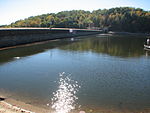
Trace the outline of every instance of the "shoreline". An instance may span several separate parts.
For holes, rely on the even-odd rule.
[[[21,108],[15,105],[10,104],[4,101],[1,101],[0,104],[0,112],[4,113],[2,112],[13,113],[23,112],[26,113],[36,113],[28,110],[26,110]]]
[[[15,99],[3,96],[0,93],[0,98],[3,98],[5,99],[3,100],[0,99],[0,113],[56,113],[49,107],[51,106],[47,105],[48,107],[49,108],[44,107],[36,106],[32,104],[28,104],[24,102],[19,100],[15,100]],[[77,108],[77,109],[70,112],[68,113],[80,113],[80,111],[85,111],[85,113],[150,113],[150,108],[148,108],[141,110],[135,110],[127,109],[123,107],[118,108],[120,109],[112,108],[107,107],[109,106],[103,107],[94,107],[87,105],[89,106],[82,106],[81,108]]]
[[[32,43],[19,45],[7,47],[0,48],[0,51],[11,49],[18,48],[31,46],[36,45],[38,45],[51,42],[59,40],[60,39],[51,39],[53,40],[49,40],[40,42],[34,42]]]
[[[9,98],[7,98],[3,97],[5,96],[0,96],[1,98],[5,98],[5,99],[4,100],[0,100],[0,113],[47,113],[51,112],[49,108],[49,110],[45,108],[39,107],[29,104],[28,104],[24,102]]]

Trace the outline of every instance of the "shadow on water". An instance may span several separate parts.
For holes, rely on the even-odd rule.
[[[57,40],[43,43],[39,44],[34,44],[29,46],[25,46],[14,48],[9,49],[5,50],[1,50],[0,53],[0,64],[6,63],[14,60],[15,59],[19,58],[20,57],[24,57],[40,53],[46,51],[46,50],[58,47],[72,43],[74,43],[69,41],[71,40],[65,39],[67,40],[61,39],[63,40]]]

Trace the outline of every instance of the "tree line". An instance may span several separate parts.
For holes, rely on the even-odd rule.
[[[19,20],[15,22],[10,24],[11,25],[1,26],[2,27],[50,27],[69,28],[82,28],[93,27],[101,29],[106,28],[113,31],[117,31],[136,32],[143,32],[147,33],[150,32],[150,11],[144,11],[144,10],[139,8],[125,7],[119,7],[115,8],[107,9],[100,10],[102,9],[91,11],[93,12],[81,10],[64,11],[54,14],[56,13],[52,13],[35,16],[32,16],[23,20]]]

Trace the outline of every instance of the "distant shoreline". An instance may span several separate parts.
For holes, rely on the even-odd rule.
[[[137,35],[146,36],[150,36],[150,32],[149,34],[143,33],[138,33],[126,32],[119,32],[109,31],[108,34],[119,35]]]

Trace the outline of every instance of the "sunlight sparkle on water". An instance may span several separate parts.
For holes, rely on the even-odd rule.
[[[76,92],[77,94],[78,90],[80,87],[78,84],[78,82],[70,79],[69,77],[65,75],[65,72],[61,73],[59,75],[60,78],[59,79],[59,86],[57,91],[52,94],[54,95],[52,99],[51,98],[52,102],[52,109],[54,109],[56,113],[68,113],[72,110],[75,109],[76,103],[75,105],[75,101],[79,98],[76,96]]]

